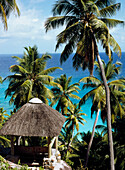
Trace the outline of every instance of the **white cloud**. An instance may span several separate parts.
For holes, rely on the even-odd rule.
[[[44,29],[45,20],[50,16],[44,16],[44,12],[43,10],[39,10],[33,6],[33,8],[28,9],[27,10],[23,4],[19,4],[21,13],[21,15],[20,17],[16,17],[12,15],[10,17],[8,21],[8,31],[0,30],[0,45],[1,43],[0,49],[1,47],[0,52],[3,53],[12,53],[17,51],[18,53],[22,53],[22,47],[27,46],[31,46],[35,44],[38,46],[42,46],[45,52],[48,51],[52,52],[53,51],[54,51],[56,40],[56,36],[62,29],[62,28],[55,30],[48,31],[47,35],[45,32],[45,27]],[[3,48],[6,47],[8,48]]]
[[[40,20],[37,18],[32,20],[34,22],[38,22]]]
[[[46,0],[32,0],[29,2],[34,3],[40,3]]]
[[[33,37],[31,36],[37,36],[37,34],[40,34],[40,27],[43,23],[42,24],[43,20],[42,22],[42,15],[41,17],[41,21],[38,16],[38,12],[35,10],[30,10],[32,9],[26,11],[22,11],[21,15],[22,16],[18,17],[11,16],[8,21],[9,28],[7,32],[3,31],[2,30],[2,35],[4,36],[8,36],[16,38],[29,38],[29,39]],[[41,29],[43,32],[42,28]]]

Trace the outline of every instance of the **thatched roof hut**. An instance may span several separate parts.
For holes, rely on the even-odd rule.
[[[43,103],[42,102],[39,98],[34,98],[24,105],[14,114],[11,117],[4,125],[0,131],[0,135],[10,135],[11,137],[11,156],[15,155],[15,150],[20,152],[20,151],[24,154],[32,154],[30,153],[36,154],[33,152],[39,152],[41,155],[41,152],[46,152],[47,149],[48,151],[48,156],[50,159],[51,155],[51,151],[53,143],[55,140],[55,145],[56,151],[58,148],[58,136],[64,123],[66,119],[65,117],[51,107]],[[48,137],[48,147],[44,148],[38,147],[33,148],[29,146],[25,146],[25,136],[38,137],[38,136],[43,137]],[[18,140],[19,136],[23,136],[23,146],[18,147]],[[17,146],[15,146],[14,141],[14,136],[18,137],[17,138],[16,144]],[[51,137],[55,137],[53,141],[51,141]]]
[[[0,135],[5,135],[24,136],[34,136],[51,137],[58,136],[65,121],[66,120],[65,117],[51,107],[43,103],[42,102],[42,101],[36,98],[29,100],[29,103],[24,104],[16,113],[12,115],[10,119],[6,122],[0,131]]]

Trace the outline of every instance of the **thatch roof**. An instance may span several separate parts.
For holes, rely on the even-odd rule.
[[[12,115],[10,119],[6,122],[0,131],[0,135],[6,135],[25,136],[34,136],[51,137],[58,136],[65,121],[66,120],[65,117],[51,107],[43,103],[39,100],[34,103],[34,101],[32,104],[32,100],[28,103],[27,103],[20,108],[16,113]]]

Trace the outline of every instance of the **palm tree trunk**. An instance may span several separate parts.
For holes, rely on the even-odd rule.
[[[106,93],[106,97],[107,113],[107,120],[108,136],[109,149],[110,153],[110,170],[115,170],[114,161],[114,156],[113,141],[112,133],[111,122],[111,114],[110,99],[110,92],[107,82],[105,75],[104,68],[103,70],[103,65],[101,59],[99,55],[97,55],[98,62],[101,70],[103,80],[105,88]]]
[[[93,127],[92,133],[88,147],[86,156],[85,169],[87,167],[89,155],[90,149],[93,141],[95,129],[98,119],[100,109],[98,109],[95,121]]]
[[[68,150],[71,145],[73,140],[74,134],[74,123],[72,126],[72,135],[71,140],[68,146]]]
[[[72,134],[71,141],[70,141],[68,146],[66,156],[68,152],[72,143],[74,135],[74,126],[73,124],[72,130]]]
[[[74,134],[74,123],[73,125],[72,132],[72,136],[71,140],[69,144],[70,147],[71,145],[73,140]]]

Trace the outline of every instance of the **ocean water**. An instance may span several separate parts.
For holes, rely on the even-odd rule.
[[[51,75],[55,78],[60,77],[61,74],[65,74],[68,76],[66,77],[72,76],[72,83],[78,82],[81,78],[88,76],[89,76],[89,72],[88,70],[82,71],[82,69],[79,69],[77,72],[72,66],[72,56],[64,63],[61,66],[59,59],[60,61],[60,54],[56,53],[55,54],[51,54],[52,58],[53,59],[48,60],[47,63],[47,68],[58,66],[56,67],[60,67],[64,70],[57,70],[53,73]],[[16,60],[11,57],[12,56],[14,55],[10,54],[3,54],[5,55],[0,54],[0,76],[2,76],[4,78],[9,75],[11,75],[11,71],[10,73],[9,68],[11,65],[17,64]],[[91,120],[91,107],[92,103],[91,100],[88,100],[82,107],[82,112],[83,112],[88,116],[84,116],[84,118],[87,122],[84,126],[80,125],[79,124],[80,132],[81,132],[85,131],[86,133],[89,129],[91,131],[93,126],[95,114]],[[12,109],[13,111],[13,106],[11,105],[9,105],[9,98],[8,96],[6,100],[5,97],[5,90],[7,89],[8,85],[8,81],[6,81],[2,84],[0,84],[0,107],[2,107],[7,111],[8,115]],[[125,77],[125,52],[123,52],[121,58],[119,58],[116,54],[112,54],[114,55],[114,62],[119,61],[122,63],[122,69],[120,74],[119,77]],[[104,54],[106,53],[100,53],[101,58],[106,62],[108,61],[108,57]],[[85,89],[87,90],[80,90],[78,96],[82,97],[89,89]],[[97,124],[102,124],[102,122],[100,118],[99,119]],[[23,54],[19,54],[15,56],[21,57],[22,55]],[[73,100],[73,102],[77,103],[78,102],[77,100]],[[80,87],[81,89],[83,84],[81,82]],[[95,73],[94,74],[96,77]]]

